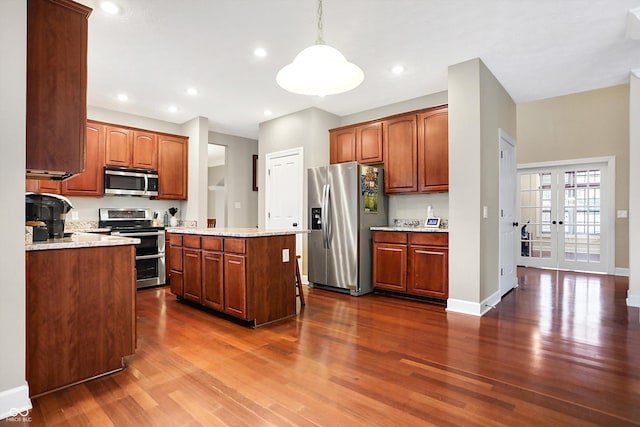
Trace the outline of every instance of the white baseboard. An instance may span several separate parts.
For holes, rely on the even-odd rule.
[[[629,277],[630,272],[629,270],[631,269],[627,268],[620,268],[616,267],[615,270],[615,274],[616,276],[620,276]]]
[[[477,316],[481,316],[487,313],[493,307],[500,302],[500,295],[498,291],[480,303],[477,303],[468,301],[449,298],[447,301],[447,306],[446,310],[448,311]]]
[[[629,290],[627,293],[627,298],[626,303],[627,301],[627,306],[636,307],[640,307],[640,295],[633,295],[629,293]]]
[[[11,389],[0,392],[0,420],[10,417],[16,417],[23,418],[21,412],[27,411],[33,408],[29,396],[29,389],[27,384]]]
[[[302,280],[302,284],[309,285],[308,276],[306,275],[302,275],[301,280]]]

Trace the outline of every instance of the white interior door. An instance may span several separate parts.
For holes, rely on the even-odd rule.
[[[519,171],[520,223],[526,225],[526,229],[522,230],[520,254],[518,264],[527,266],[610,273],[613,251],[613,226],[610,213],[614,211],[608,162],[601,162],[579,163],[526,169]]]
[[[267,154],[265,162],[265,223],[267,229],[302,229],[303,199],[303,152],[301,147],[295,149]],[[302,235],[298,234],[296,238],[296,255],[302,255]]]
[[[499,285],[501,297],[506,293],[517,285],[516,264],[516,237],[517,239],[516,205],[517,171],[516,166],[515,141],[500,129],[500,132],[499,192],[500,218],[499,233],[500,231],[500,281]]]

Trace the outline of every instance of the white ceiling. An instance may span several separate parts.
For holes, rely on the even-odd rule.
[[[100,10],[97,0],[79,0],[95,9],[89,20],[89,55],[88,104],[176,123],[183,123],[197,116],[208,117],[210,130],[256,139],[260,122],[314,106],[341,116],[445,90],[447,90],[447,66],[480,57],[518,103],[626,83],[631,70],[640,68],[640,41],[624,37],[628,10],[640,6],[639,0],[324,0],[324,40],[365,71],[365,79],[362,85],[351,92],[322,98],[291,94],[280,88],[275,81],[276,73],[300,51],[316,41],[316,0],[113,0],[122,7],[121,15],[111,16]],[[402,76],[392,75],[390,68],[401,63],[406,70]],[[256,47],[264,47],[269,54],[263,59],[253,55]],[[130,99],[123,104],[115,99],[119,92],[126,92]],[[196,97],[185,94],[188,87],[196,87],[200,93]],[[179,107],[175,114],[167,111],[169,104]],[[267,108],[274,113],[270,118],[262,114]]]

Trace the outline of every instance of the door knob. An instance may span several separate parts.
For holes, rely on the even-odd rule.
[[[553,220],[552,223],[553,224],[555,225],[557,222],[558,221]]]
[[[513,227],[518,227],[519,223],[518,222],[514,222],[512,223]]]
[[[559,221],[558,224],[563,225],[563,221]]]
[[[295,221],[292,225],[293,227],[297,227],[298,225],[297,221],[296,223]]]

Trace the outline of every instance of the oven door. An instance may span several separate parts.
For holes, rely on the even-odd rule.
[[[165,259],[164,254],[155,254],[157,255],[136,256],[136,266],[137,288],[142,288],[151,286],[164,285],[166,280],[165,275]]]

